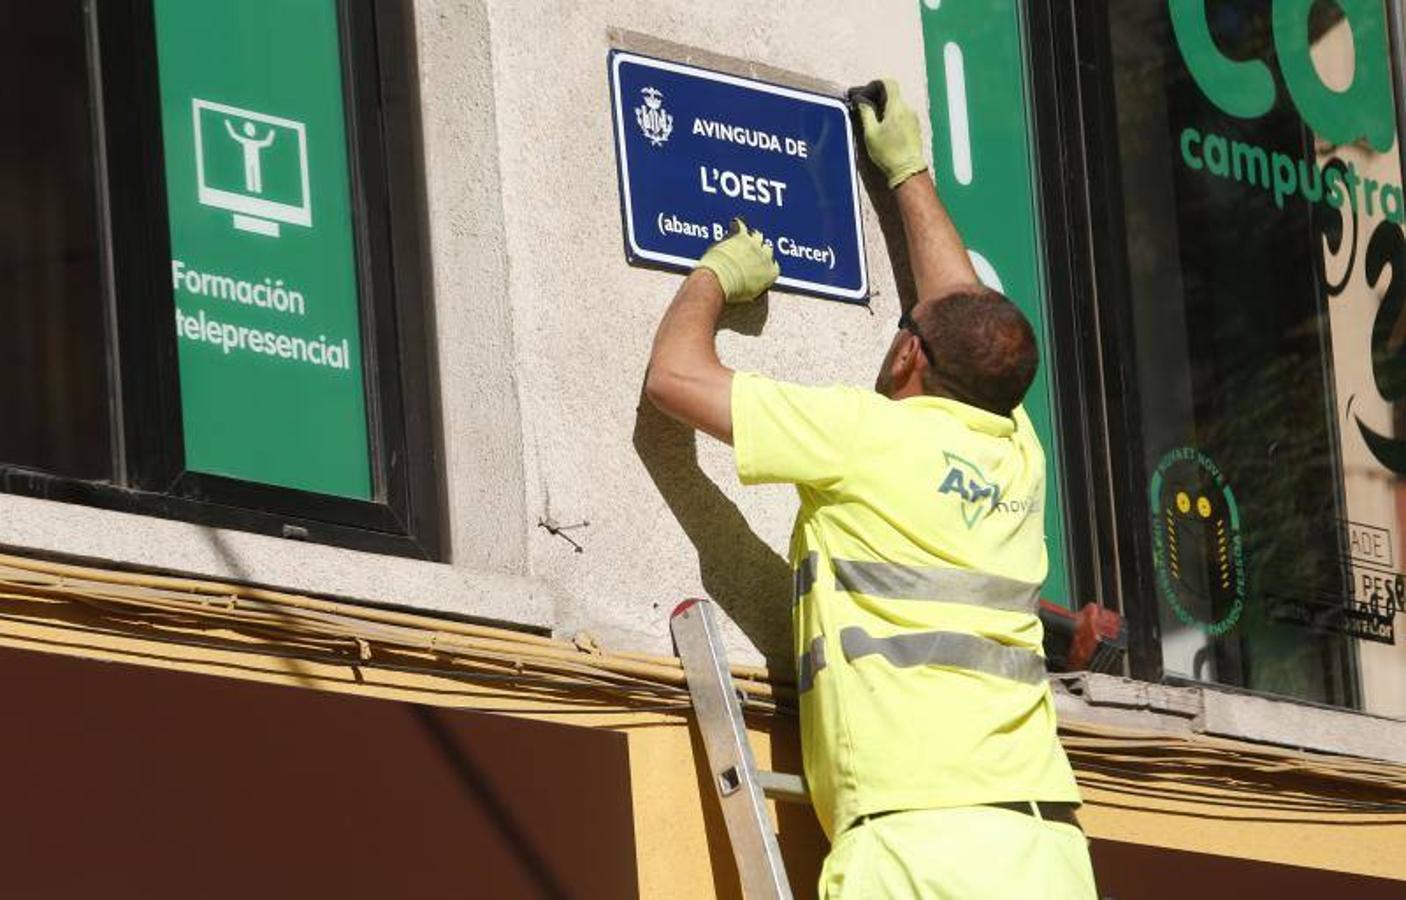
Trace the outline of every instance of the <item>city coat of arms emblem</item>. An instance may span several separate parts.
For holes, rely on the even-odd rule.
[[[635,109],[636,120],[642,132],[654,147],[662,146],[669,138],[673,129],[673,118],[663,107],[663,94],[654,87],[646,87],[641,90],[644,103]]]

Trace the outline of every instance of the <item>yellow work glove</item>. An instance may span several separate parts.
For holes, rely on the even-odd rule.
[[[850,97],[856,105],[861,122],[867,152],[871,160],[885,175],[889,187],[894,188],[911,176],[927,169],[928,165],[922,151],[922,141],[917,115],[902,98],[898,84],[892,79],[883,79],[850,91]]]
[[[772,248],[764,244],[760,231],[749,230],[741,218],[734,218],[729,236],[709,247],[698,263],[698,268],[706,268],[714,273],[722,287],[727,303],[745,303],[753,300],[772,286],[779,275],[779,265],[774,261]]]

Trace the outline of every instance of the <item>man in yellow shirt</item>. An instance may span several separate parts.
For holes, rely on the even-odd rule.
[[[916,116],[890,80],[856,93],[868,155],[886,176],[902,216],[919,302],[904,310],[873,389],[802,387],[723,367],[715,351],[715,326],[725,303],[750,302],[779,275],[769,244],[738,221],[731,236],[711,247],[681,287],[658,328],[646,383],[647,395],[664,413],[732,445],[743,483],[794,482],[801,502],[791,548],[797,594],[793,608],[804,764],[817,814],[833,845],[819,884],[824,898],[1092,898],[1094,889],[1086,842],[1073,817],[1079,794],[1056,734],[1053,701],[1045,676],[1036,598],[1047,571],[1042,509],[1045,499],[1043,450],[1020,403],[1035,374],[1038,352],[1030,323],[1007,298],[982,286],[927,172]]]

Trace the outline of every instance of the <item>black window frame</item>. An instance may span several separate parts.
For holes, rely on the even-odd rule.
[[[1046,362],[1064,375],[1055,384],[1063,452],[1058,462],[1066,487],[1065,517],[1068,534],[1085,536],[1071,542],[1071,577],[1075,598],[1118,611],[1127,622],[1128,644],[1125,673],[1136,680],[1155,683],[1175,681],[1164,669],[1159,616],[1154,590],[1150,521],[1135,504],[1118,500],[1140,496],[1138,461],[1143,459],[1138,382],[1129,360],[1116,349],[1133,341],[1132,313],[1125,302],[1130,282],[1124,236],[1117,226],[1123,210],[1113,84],[1103,76],[1113,68],[1110,38],[1098,0],[1022,0],[1035,128],[1036,173],[1045,246],[1053,359]]]
[[[1100,321],[1098,299],[1107,274],[1098,269],[1096,252],[1110,219],[1102,212],[1118,199],[1097,196],[1089,168],[1104,164],[1091,140],[1089,104],[1100,100],[1086,94],[1098,88],[1097,79],[1083,78],[1094,36],[1088,33],[1090,0],[1020,0],[1031,110],[1037,206],[1044,255],[1050,358],[1041,361],[1050,368],[1060,442],[1059,470],[1064,491],[1063,515],[1068,544],[1071,591],[1076,607],[1094,602],[1128,617],[1130,674],[1145,680],[1160,680],[1163,674],[1155,630],[1150,638],[1156,658],[1147,655],[1149,638],[1140,604],[1124,602],[1136,596],[1140,547],[1134,523],[1114,505],[1115,479],[1128,476],[1115,463],[1113,448],[1137,434],[1127,434],[1124,412],[1130,402],[1119,381],[1123,376],[1105,356],[1106,324]],[[1156,628],[1156,608],[1151,608],[1151,625]]]
[[[1126,354],[1118,353],[1117,346],[1132,346],[1135,339],[1132,312],[1126,301],[1131,283],[1125,235],[1116,225],[1124,215],[1114,87],[1103,75],[1112,71],[1113,57],[1106,17],[1091,0],[1076,0],[1072,13],[1074,56],[1079,78],[1075,86],[1081,111],[1079,143],[1084,155],[1082,185],[1086,199],[1089,244],[1088,297],[1080,312],[1098,331],[1096,352],[1101,366],[1097,390],[1106,410],[1105,428],[1109,447],[1121,447],[1119,454],[1109,451],[1101,461],[1101,475],[1108,489],[1100,501],[1112,530],[1099,536],[1117,542],[1114,579],[1122,614],[1128,619],[1130,675],[1141,680],[1163,682],[1167,679],[1162,657],[1161,626],[1155,596],[1151,522],[1135,504],[1119,505],[1118,497],[1138,497],[1143,489],[1138,462],[1144,456],[1142,432],[1137,419],[1141,404],[1137,377]],[[1095,170],[1105,173],[1103,179],[1091,176]]]
[[[373,499],[362,501],[188,471],[183,464],[181,412],[170,259],[153,0],[93,0],[85,5],[100,235],[104,270],[115,480],[85,481],[0,463],[0,492],[16,494],[428,560],[445,558],[444,485],[432,334],[433,328],[412,8],[395,0],[337,0],[342,58],[355,245],[359,284],[369,447],[373,476]]]

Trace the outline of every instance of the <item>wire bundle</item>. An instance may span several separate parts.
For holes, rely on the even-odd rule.
[[[423,686],[437,697],[425,701],[470,706],[486,684],[495,698],[511,691],[537,702],[522,711],[542,714],[661,711],[687,711],[689,700],[681,664],[678,658],[602,650],[584,633],[571,643],[525,632],[230,583],[77,566],[0,554],[0,637],[25,625],[66,628],[73,633],[158,642],[164,646],[216,652],[223,661],[229,653],[279,660],[287,673],[319,671],[310,681],[324,681],[327,667],[344,670],[353,681],[375,680],[378,673],[431,676],[434,681]],[[733,666],[735,684],[750,709],[773,712],[789,692],[785,686],[776,687],[764,668]],[[539,705],[553,700],[566,704],[556,709]],[[455,683],[463,685],[458,703],[453,697]]]

